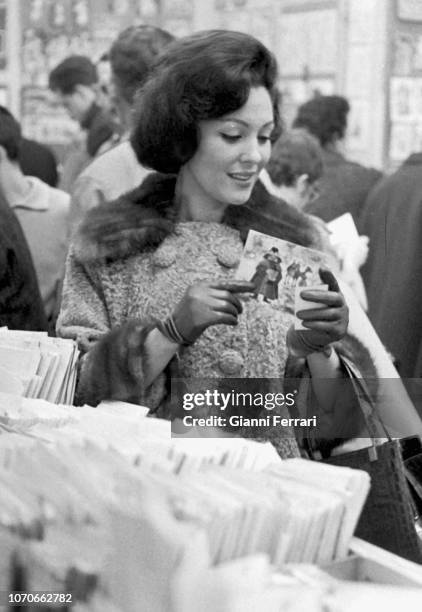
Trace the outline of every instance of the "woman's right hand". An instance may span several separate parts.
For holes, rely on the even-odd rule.
[[[236,294],[240,293],[253,292],[254,286],[251,282],[230,280],[211,283],[199,283],[189,287],[173,312],[173,320],[179,333],[187,343],[193,343],[209,326],[220,324],[235,326],[238,322],[238,315],[242,313],[242,305]]]

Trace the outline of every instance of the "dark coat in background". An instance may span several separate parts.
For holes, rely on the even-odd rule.
[[[0,195],[0,327],[6,326],[10,329],[40,331],[46,331],[48,327],[46,318],[30,253],[25,238],[18,220],[1,194]]]
[[[378,170],[365,167],[357,163],[348,160],[338,152],[323,149],[324,173],[317,183],[320,191],[320,196],[305,208],[305,212],[312,214],[328,222],[349,211],[357,224],[358,223],[360,215],[369,192],[382,175]]]
[[[396,360],[399,372],[404,377],[422,376],[422,362],[417,363],[422,341],[422,153],[412,154],[393,175],[387,177],[374,188],[367,201],[359,230],[370,237],[369,257],[362,272],[367,291],[369,306],[369,316],[380,338]]]
[[[33,140],[23,138],[19,158],[19,164],[24,175],[29,176],[33,176],[38,178],[52,187],[56,187],[58,182],[57,162],[52,151],[46,146]]]

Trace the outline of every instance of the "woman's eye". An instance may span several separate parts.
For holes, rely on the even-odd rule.
[[[271,141],[271,136],[265,136],[261,135],[263,136],[258,136],[258,141],[261,143],[265,143]]]
[[[235,142],[241,138],[241,135],[236,135],[221,133],[222,138],[228,142]]]

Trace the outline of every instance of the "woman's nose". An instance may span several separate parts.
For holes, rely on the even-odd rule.
[[[247,163],[251,163],[260,164],[263,159],[263,155],[258,142],[255,138],[247,142],[245,148],[242,152],[240,158],[242,162]]]

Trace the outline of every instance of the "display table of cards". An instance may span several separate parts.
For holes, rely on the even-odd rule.
[[[380,561],[381,550],[368,546],[376,558],[363,570],[356,559],[364,554],[352,536],[369,488],[367,473],[295,459],[281,461],[271,445],[242,439],[171,439],[170,422],[148,417],[146,408],[124,403],[102,403],[98,408],[66,406],[0,393],[0,593],[41,591],[67,594],[72,597],[72,610],[112,612],[233,612],[294,610],[339,611],[366,610],[368,602],[383,601],[383,610],[403,596],[408,603],[422,597],[422,569],[386,553],[389,562]],[[391,586],[370,586],[354,581],[369,578]]]
[[[6,392],[30,398],[40,398],[55,403],[72,404],[74,395],[76,383],[77,363],[79,353],[76,343],[72,340],[49,337],[46,332],[33,332],[10,330],[6,328],[0,328],[0,392]]]

